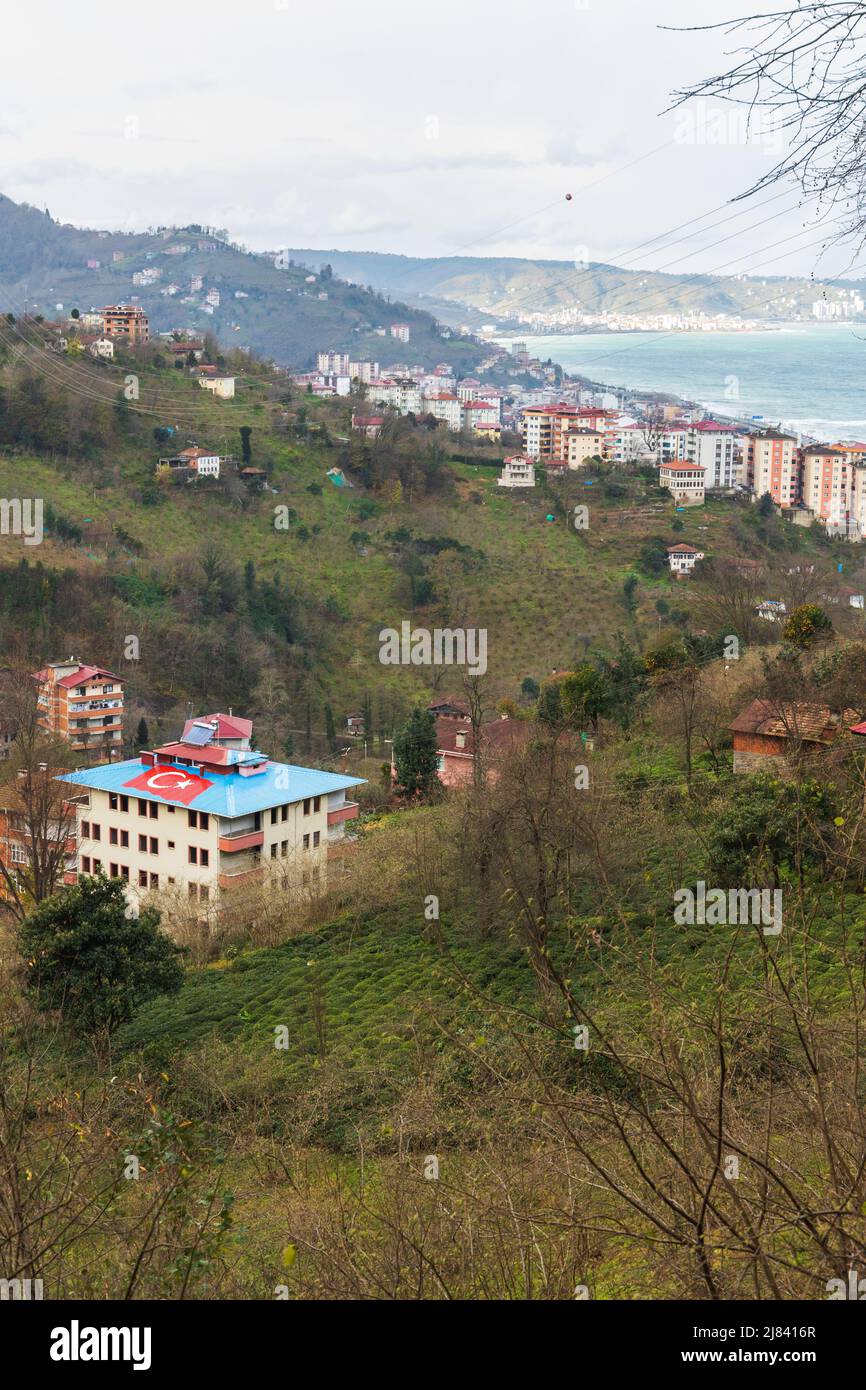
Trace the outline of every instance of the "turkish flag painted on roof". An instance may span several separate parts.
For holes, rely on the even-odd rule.
[[[158,765],[146,769],[123,786],[147,792],[169,801],[188,805],[207,789],[212,786],[212,782],[186,770],[162,765]]]

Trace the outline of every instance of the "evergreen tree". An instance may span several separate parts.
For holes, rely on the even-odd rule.
[[[136,747],[140,748],[146,746],[149,741],[149,730],[145,719],[141,716],[137,729],[135,741]]]
[[[406,795],[428,795],[438,785],[437,770],[437,741],[435,719],[431,711],[416,707],[413,711],[408,722],[394,739],[394,758],[398,788]]]
[[[101,1060],[108,1055],[111,1037],[119,1026],[131,1019],[141,1005],[160,994],[178,992],[183,979],[182,957],[185,952],[159,929],[160,913],[153,908],[144,906],[136,917],[129,911],[122,880],[87,876],[69,891],[45,900],[22,922],[20,944],[25,963],[25,991],[40,1009],[57,1013],[75,1034],[88,1037]]]

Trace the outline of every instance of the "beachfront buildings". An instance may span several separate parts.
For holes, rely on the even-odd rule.
[[[71,657],[66,661],[54,662],[34,674],[37,690],[38,722],[50,733],[69,742],[74,750],[112,757],[122,745],[124,704],[122,679],[106,669],[82,663]]]
[[[325,879],[329,852],[343,836],[346,822],[358,816],[358,805],[346,796],[364,779],[274,762],[251,746],[252,723],[231,714],[218,713],[187,721],[179,739],[126,761],[79,769],[60,778],[76,788],[76,867],[70,878],[102,872],[124,882],[130,903],[135,906],[148,894],[168,895],[173,901],[220,907],[235,889],[262,886],[316,889]]]

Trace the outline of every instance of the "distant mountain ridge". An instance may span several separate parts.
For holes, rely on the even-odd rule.
[[[571,261],[459,256],[424,258],[384,253],[294,248],[287,254],[312,268],[328,262],[338,275],[381,292],[400,296],[417,305],[426,302],[450,322],[461,322],[459,308],[468,307],[477,315],[513,321],[516,313],[549,313],[578,304],[585,313],[645,314],[703,312],[770,320],[811,313],[812,303],[821,296],[825,286],[863,291],[864,282],[834,281],[817,282],[804,277],[741,277],[635,270],[597,263],[578,265]]]
[[[441,360],[471,372],[485,352],[479,344],[445,330],[429,312],[397,302],[324,273],[308,284],[309,267],[292,264],[289,256],[253,253],[196,224],[137,232],[84,229],[57,222],[47,212],[0,195],[0,311],[18,315],[26,311],[50,318],[76,307],[82,310],[135,299],[148,312],[154,332],[185,326],[200,334],[212,331],[225,347],[244,346],[283,365],[303,369],[314,365],[317,350],[344,350],[359,358],[371,357],[387,365],[408,361],[432,365]],[[390,337],[389,328],[393,321],[407,322],[412,336],[408,345]],[[134,284],[133,276],[142,272],[158,273],[151,284]],[[206,304],[207,291],[217,291],[220,303]],[[161,293],[176,284],[176,293]],[[201,288],[190,289],[200,277]]]

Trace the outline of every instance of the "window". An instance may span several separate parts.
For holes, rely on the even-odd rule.
[[[173,885],[177,882],[176,881],[175,877],[171,876],[169,876],[168,881],[169,885]]]
[[[270,847],[270,855],[271,859],[276,859],[277,855],[277,851],[278,847],[275,841]]]
[[[320,812],[321,806],[321,797],[317,796],[314,801],[314,806],[313,808],[315,813]]]
[[[209,827],[209,814],[200,812],[199,815],[199,828],[206,831]]]
[[[139,870],[138,877],[138,883],[139,887],[146,888],[148,883],[148,876],[146,870]]]
[[[115,810],[119,809],[119,796],[115,793],[109,793],[109,805],[110,809]]]
[[[171,805],[168,805],[167,808],[168,813],[173,814],[175,813],[175,807]]]
[[[150,853],[156,855],[158,854],[158,839],[155,837],[150,837]]]
[[[101,870],[102,864],[100,859],[94,858],[92,862],[93,868],[93,873],[98,874]]]
[[[91,867],[91,861],[89,856],[82,856],[81,863],[83,873],[90,873]]]
[[[150,873],[150,888],[154,890],[159,888],[159,877],[157,873]]]
[[[125,795],[120,795],[120,810],[123,812],[128,812],[129,808],[129,798]]]
[[[129,845],[129,832],[125,830],[121,830],[120,835],[120,841],[121,847],[127,848]]]
[[[310,814],[310,800],[305,798],[303,805],[303,813],[305,816]]]
[[[90,838],[90,823],[84,819],[81,823],[81,832],[82,838]]]
[[[209,851],[206,849],[201,849],[199,853],[199,861],[202,866],[209,866]]]
[[[188,862],[192,864],[198,863],[198,849],[194,846],[189,846],[188,851]]]
[[[147,809],[147,801],[143,799],[138,799],[138,814],[142,816],[146,816],[148,814]]]
[[[197,885],[194,883],[190,883],[188,886],[188,895],[190,899],[195,899],[197,896]]]
[[[111,845],[117,845],[119,840],[118,831],[115,827],[110,827],[109,832],[109,840]]]
[[[118,865],[115,863],[110,863],[110,878],[116,878],[119,876],[118,871]]]
[[[199,899],[203,902],[207,902],[209,898],[209,890],[207,885],[201,885],[199,891]]]
[[[316,831],[313,835],[313,846],[318,847],[320,840],[320,832]]]
[[[120,866],[120,870],[121,878],[126,881],[129,881],[130,872],[128,866]]]
[[[281,821],[286,822],[288,818],[288,804],[281,806]]]
[[[277,823],[277,808],[272,808],[270,812],[270,823],[273,825]]]
[[[96,823],[91,823],[91,838],[98,842],[101,838],[101,832],[100,825]]]
[[[303,837],[303,847],[306,851],[310,846],[310,835],[306,833]]]
[[[139,852],[147,852],[147,836],[139,833],[138,840],[138,846]]]
[[[169,839],[168,844],[168,848],[170,849],[174,849],[175,847],[175,842]]]
[[[197,812],[193,810],[188,810],[188,826],[193,829],[197,828]]]
[[[11,851],[11,860],[13,864],[26,864],[28,861],[27,851],[25,846],[16,842],[12,842],[10,847]]]
[[[288,841],[284,839],[281,843],[281,857],[287,857],[288,851]]]
[[[153,819],[158,819],[159,806],[157,802],[149,802],[149,817]]]

